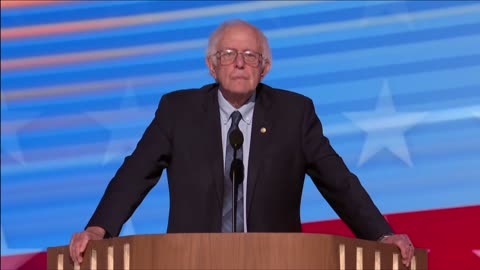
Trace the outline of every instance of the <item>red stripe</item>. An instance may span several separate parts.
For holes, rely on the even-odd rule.
[[[410,238],[416,247],[430,249],[428,257],[429,269],[443,269],[447,270],[456,269],[480,269],[480,258],[472,252],[475,250],[480,250],[480,206],[474,206],[424,211],[393,214],[385,215],[395,232],[408,234]],[[332,234],[347,236],[354,236],[346,225],[340,220],[329,220],[331,221],[314,222],[302,224],[304,232],[310,232]]]
[[[65,1],[57,0],[29,0],[31,1],[25,0],[1,0],[1,7],[2,9],[7,8],[16,8],[34,6],[44,5],[51,4],[56,4],[60,2],[67,2],[64,0]]]
[[[17,255],[1,256],[1,269],[16,270],[47,270],[47,252],[40,252],[39,253],[19,254]]]

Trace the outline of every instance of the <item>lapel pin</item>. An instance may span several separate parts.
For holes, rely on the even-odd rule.
[[[260,132],[263,134],[267,132],[265,131],[267,131],[265,127],[262,127],[260,130]]]

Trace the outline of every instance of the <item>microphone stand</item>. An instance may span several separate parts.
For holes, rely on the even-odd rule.
[[[243,164],[241,160],[237,158],[237,150],[242,146],[243,142],[243,135],[239,129],[237,128],[230,133],[229,138],[230,143],[233,149],[233,159],[231,163],[230,170],[230,175],[232,182],[232,232],[237,232],[236,223],[237,206],[238,190],[238,186],[243,180],[244,175],[243,168]]]
[[[233,232],[237,232],[236,226],[236,222],[237,202],[238,193],[237,182],[237,168],[236,164],[237,158],[236,159],[237,153],[237,149],[234,148],[234,158],[232,161],[231,167],[232,175],[232,205],[233,209],[232,214],[232,228]]]

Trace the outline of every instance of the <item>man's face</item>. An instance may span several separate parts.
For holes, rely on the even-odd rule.
[[[258,53],[262,53],[261,41],[260,41],[256,31],[249,26],[240,24],[231,26],[224,30],[223,35],[219,41],[217,49],[220,50],[232,49],[240,52],[231,64],[222,65],[220,58],[214,59],[216,57],[207,57],[207,62],[211,75],[219,82],[221,89],[231,96],[249,96],[254,92],[261,79],[265,76],[269,69],[270,65],[268,61],[264,64],[262,60],[256,67],[245,62],[242,52],[246,51],[250,51]]]

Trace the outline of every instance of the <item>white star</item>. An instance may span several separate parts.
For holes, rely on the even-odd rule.
[[[25,162],[21,147],[20,147],[18,139],[18,130],[22,128],[25,124],[30,122],[30,120],[11,121],[7,121],[2,118],[1,124],[2,136],[1,141],[2,157],[5,152],[12,157],[16,161],[25,166]],[[7,131],[11,131],[8,134]]]
[[[23,165],[25,165],[24,155],[18,139],[18,133],[25,125],[34,121],[36,114],[29,113],[22,115],[10,109],[6,102],[3,92],[1,92],[1,131],[1,149],[2,155],[6,154],[10,155],[13,159]],[[12,114],[15,114],[15,118],[11,117]],[[17,120],[22,117],[24,119]]]
[[[7,109],[7,105],[5,99],[6,101],[5,97],[6,98],[3,91],[1,93],[0,91],[1,108],[2,112]]]
[[[480,118],[480,110],[478,111],[474,111],[473,114],[475,116],[478,118]]]
[[[480,249],[473,249],[472,252],[473,253],[478,257],[480,258]]]
[[[131,153],[135,145],[135,140],[127,139],[124,138],[123,130],[119,128],[117,122],[111,118],[123,117],[121,115],[130,116],[145,113],[145,110],[141,110],[137,104],[131,81],[128,80],[119,110],[120,114],[116,112],[100,112],[102,111],[88,113],[88,115],[96,121],[102,126],[110,131],[110,136],[105,153],[103,157],[103,165],[117,158],[121,158]]]
[[[363,22],[364,26],[370,25],[374,21],[388,18],[390,20],[394,19],[396,21],[403,23],[405,23],[410,30],[415,29],[414,20],[411,15],[405,2],[403,1],[398,2],[385,4],[384,3],[380,4],[370,2],[366,1],[368,2],[364,2]]]
[[[400,113],[395,110],[390,89],[387,81],[384,81],[383,87],[376,106],[375,110],[371,112],[352,112],[344,114],[357,126],[367,133],[367,137],[358,164],[359,167],[381,150],[385,148],[389,150],[408,165],[412,167],[412,163],[404,135],[407,130],[422,120],[427,113],[422,112],[412,113]]]

